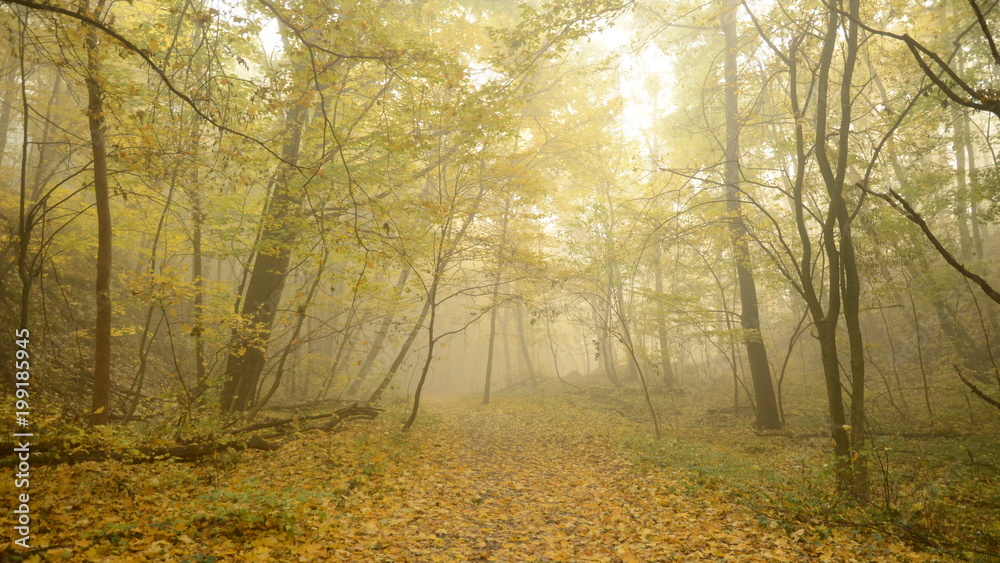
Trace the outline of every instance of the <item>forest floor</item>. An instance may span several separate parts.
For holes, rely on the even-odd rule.
[[[707,486],[689,469],[644,461],[630,437],[639,426],[620,411],[588,408],[553,397],[525,401],[503,396],[487,407],[468,400],[426,404],[417,425],[407,434],[398,431],[401,413],[389,413],[374,422],[356,423],[340,433],[304,432],[274,452],[227,453],[192,465],[169,461],[147,464],[108,462],[41,468],[32,476],[33,547],[27,561],[354,561],[594,561],[627,562],[682,561],[912,561],[951,560],[950,556],[921,551],[896,538],[861,527],[781,522],[739,504],[729,488]],[[19,561],[24,553],[0,542],[0,556]],[[14,525],[5,517],[4,530]]]

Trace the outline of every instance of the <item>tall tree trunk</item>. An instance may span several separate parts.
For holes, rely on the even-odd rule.
[[[196,291],[193,304],[194,308],[194,327],[192,331],[195,341],[196,396],[205,390],[208,384],[205,362],[204,322],[204,288],[203,265],[202,236],[203,218],[200,199],[196,194],[192,194],[192,221],[193,225],[192,244],[192,278]]]
[[[934,416],[930,394],[930,388],[923,356],[923,344],[921,340],[921,329],[919,317],[913,297],[912,293],[908,291],[907,294],[909,301],[914,327],[914,334],[916,342],[916,349],[918,361],[918,365],[921,373],[923,392],[928,415],[930,417]]]
[[[838,481],[842,487],[850,485],[849,468],[846,464],[850,451],[850,440],[841,384],[836,339],[836,333],[837,317],[829,315],[822,323],[816,323],[817,332],[821,350],[821,359],[828,400],[828,409],[831,427],[831,434],[834,441],[834,453],[837,458],[838,474]]]
[[[741,325],[755,397],[757,426],[764,429],[780,429],[782,425],[771,377],[766,351],[760,330],[759,313],[755,280],[751,269],[746,226],[742,216],[740,190],[739,135],[737,58],[738,42],[735,21],[735,14],[738,4],[732,0],[725,0],[722,24],[725,40],[725,58],[726,151],[725,158],[725,175],[728,211],[731,217],[729,224],[736,267],[741,305]]]
[[[20,8],[22,19],[19,29],[19,42],[18,58],[21,81],[20,88],[22,108],[22,143],[21,147],[18,233],[19,237],[17,265],[18,274],[21,282],[18,334],[28,334],[30,296],[33,280],[29,255],[32,227],[32,221],[29,217],[27,194],[27,179],[29,132],[29,107],[27,95],[25,52],[25,33],[27,25],[28,11]],[[8,119],[13,96],[11,91],[5,98],[6,105],[4,107]],[[0,135],[7,136],[7,124],[0,128]],[[11,390],[15,387],[14,373],[10,373]],[[0,161],[3,153],[0,148]],[[14,76],[13,71],[10,76]]]
[[[860,8],[860,0],[848,0],[845,66],[840,94],[841,109],[840,138],[838,149],[838,179],[840,195],[837,205],[837,218],[840,234],[841,264],[844,272],[843,297],[844,318],[848,336],[851,371],[851,442],[852,484],[854,496],[865,499],[869,496],[866,443],[867,426],[866,422],[866,377],[863,335],[860,321],[861,299],[861,285],[853,242],[852,225],[852,216],[843,197],[844,176],[847,166],[853,100],[856,93],[852,88],[852,79],[859,46],[859,34],[857,22]]]
[[[608,325],[611,322],[609,313],[603,314],[595,305],[592,309],[594,321],[598,331],[598,337],[595,341],[597,358],[604,371],[604,374],[617,389],[623,386],[617,375],[613,354],[613,348],[611,344]]]
[[[95,207],[97,216],[98,246],[96,269],[96,312],[95,327],[94,384],[91,412],[91,422],[96,425],[107,424],[109,416],[111,381],[111,331],[112,309],[110,286],[112,271],[112,231],[103,99],[98,35],[96,29],[89,28],[85,37],[88,73],[86,80],[88,96],[88,119],[93,158],[95,197]],[[105,4],[105,0],[99,0],[91,15],[95,21],[102,21]],[[89,11],[89,7],[85,2],[83,12]]]
[[[865,445],[867,428],[866,421],[865,393],[866,379],[863,336],[860,321],[860,295],[861,287],[854,250],[850,219],[844,205],[840,211],[841,246],[841,263],[844,271],[843,304],[845,326],[847,330],[850,355],[851,375],[851,445],[853,469],[853,493],[859,498],[867,498],[869,490]]]
[[[839,251],[837,247],[835,230],[836,214],[831,208],[821,219],[821,245],[826,256],[828,272],[825,278],[828,285],[826,310],[822,302],[823,291],[817,289],[813,270],[819,258],[813,256],[814,250],[809,226],[806,221],[805,182],[809,157],[806,148],[804,121],[806,120],[798,93],[798,48],[800,40],[791,42],[789,53],[785,60],[789,67],[790,101],[795,118],[794,131],[796,154],[795,174],[792,189],[792,202],[796,228],[801,246],[796,269],[798,283],[796,287],[806,304],[816,330],[820,345],[821,363],[827,394],[831,436],[833,440],[838,488],[848,491],[851,483],[848,461],[850,446],[840,376],[836,336],[841,304]],[[821,55],[816,115],[817,129],[817,160],[826,180],[831,169],[825,150],[825,141],[828,81],[838,27],[835,10],[831,9]]]
[[[510,198],[505,201],[504,211],[501,228],[500,250],[497,254],[497,269],[492,290],[492,298],[490,314],[490,327],[488,343],[487,362],[484,386],[483,405],[489,404],[494,363],[494,354],[495,350],[498,298],[501,279],[504,267],[503,251],[507,241],[508,215],[510,208]]]
[[[504,382],[508,387],[513,385],[513,366],[509,331],[510,319],[510,304],[504,306],[503,311],[503,317],[501,321],[501,337],[503,345],[504,357]]]
[[[979,219],[979,196],[970,192],[969,203],[969,218],[972,229],[973,247],[975,251],[975,258],[981,261],[984,257],[983,238],[981,226]],[[967,170],[972,178],[977,170],[977,165],[975,155],[975,148],[970,129],[970,120],[967,114],[963,114],[962,123],[965,141]]]
[[[247,410],[254,400],[259,380],[265,364],[266,348],[281,299],[281,294],[285,283],[292,254],[292,248],[298,237],[297,229],[290,223],[301,206],[300,197],[292,187],[294,167],[298,159],[307,110],[303,104],[294,103],[287,113],[286,120],[289,136],[284,143],[282,156],[286,163],[281,165],[272,182],[272,194],[265,207],[259,243],[243,300],[241,314],[249,322],[250,336],[239,331],[234,334],[230,353],[227,359],[226,376],[221,395],[222,410],[231,412]]]

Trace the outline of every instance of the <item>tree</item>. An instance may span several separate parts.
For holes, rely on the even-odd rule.
[[[856,18],[859,6],[855,0],[849,0],[848,17],[841,17],[841,4],[830,6],[824,15],[825,30],[818,46],[820,50],[817,62],[804,81],[800,72],[810,45],[807,32],[797,32],[791,38],[787,52],[781,50],[753,20],[764,40],[788,70],[788,97],[794,119],[795,159],[791,174],[791,198],[800,247],[798,254],[785,242],[781,243],[791,262],[789,280],[805,301],[818,335],[826,390],[831,434],[837,459],[839,487],[861,497],[868,496],[868,484],[865,466],[865,361],[860,322],[860,285],[852,234],[853,214],[848,208],[845,190],[850,155],[853,117],[852,110],[857,93],[853,80],[859,49],[858,29]],[[844,404],[836,330],[842,313],[847,327],[850,355],[850,420]],[[804,194],[812,154],[826,193],[825,209],[810,211]],[[826,273],[816,281],[814,270],[820,263],[820,256],[814,257],[810,216],[818,225]],[[813,128],[814,142],[807,141],[806,122]],[[845,37],[842,61],[837,55],[841,36]],[[810,113],[806,110],[814,92],[815,109]],[[831,127],[828,122],[839,117],[838,125]],[[831,99],[838,99],[838,106],[831,106]],[[803,100],[803,86],[807,94]]]
[[[725,176],[727,208],[731,215],[730,226],[733,242],[733,252],[738,281],[741,304],[740,318],[756,402],[757,425],[764,429],[781,429],[782,423],[774,392],[766,350],[760,331],[756,284],[753,276],[746,227],[743,221],[740,198],[740,167],[739,156],[740,130],[738,102],[737,57],[738,41],[735,23],[735,14],[738,4],[733,0],[723,6],[721,22],[725,39],[724,73],[725,77],[726,138],[725,147]]]
[[[111,329],[112,313],[111,290],[112,264],[112,233],[107,152],[105,137],[105,118],[103,101],[101,53],[99,49],[100,42],[97,30],[91,27],[87,29],[85,37],[87,60],[87,71],[86,82],[88,98],[87,110],[94,167],[94,185],[98,226],[98,250],[97,257],[94,374],[94,388],[91,412],[93,425],[107,424],[110,412],[111,384]],[[103,20],[105,9],[104,0],[98,0],[92,12],[85,2],[82,12],[91,13],[94,21]]]
[[[964,75],[961,53],[963,48],[962,38],[974,31],[988,48],[989,58],[996,64],[1000,64],[1000,54],[986,15],[994,6],[984,12],[976,0],[970,0],[967,21],[971,19],[957,35],[953,42],[954,50],[946,57],[931,49],[907,33],[901,34],[879,29],[865,24],[855,12],[845,14],[857,25],[872,34],[889,38],[903,43],[912,55],[920,71],[947,99],[961,107],[977,111],[985,111],[1000,117],[1000,100],[990,74],[974,74],[970,77]],[[925,237],[952,268],[979,287],[993,302],[1000,303],[1000,292],[984,278],[970,269],[943,244],[938,234],[933,231],[924,218],[908,200],[896,190],[889,189],[885,192],[869,192],[886,202],[919,227]],[[957,129],[955,134],[958,141],[955,148],[960,172],[964,175],[959,181],[964,186],[965,155],[972,154],[964,145],[963,132]],[[963,211],[966,205],[964,201],[958,205]],[[904,118],[908,110],[901,113],[900,121]],[[965,198],[960,189],[960,201]]]
[[[289,108],[286,115],[286,136],[282,151],[282,164],[269,185],[270,198],[265,202],[258,247],[242,299],[241,315],[249,327],[249,334],[237,330],[227,362],[226,376],[221,395],[222,408],[228,412],[247,410],[256,398],[257,388],[264,366],[266,347],[281,300],[293,248],[301,232],[291,224],[302,202],[301,195],[296,193],[297,167],[308,106],[295,102]]]

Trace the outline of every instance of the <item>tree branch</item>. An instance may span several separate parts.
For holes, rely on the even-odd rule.
[[[887,194],[873,194],[888,202],[895,208],[901,211],[906,218],[920,227],[925,236],[943,258],[957,271],[980,287],[994,302],[1000,304],[1000,293],[983,278],[970,270],[958,261],[950,251],[946,249],[929,227],[920,214],[899,194],[890,188]]]
[[[953,366],[960,380],[976,395],[991,405],[1000,410],[1000,401],[999,401],[988,396],[962,374],[957,365]]]
[[[83,13],[77,12],[58,6],[32,0],[0,0],[2,4],[16,5],[42,12],[54,13],[74,19],[88,26],[95,28],[119,42],[123,47],[139,56],[159,77],[168,90],[184,102],[202,119],[219,129],[249,141],[261,147],[284,164],[292,165],[279,154],[268,147],[266,143],[247,134],[233,129],[218,121],[204,112],[192,98],[175,86],[164,70],[153,59],[148,50],[140,47],[107,24]]]
[[[995,64],[1000,64],[1000,52],[998,52],[995,42],[986,20],[976,0],[968,0],[984,35],[989,45]]]

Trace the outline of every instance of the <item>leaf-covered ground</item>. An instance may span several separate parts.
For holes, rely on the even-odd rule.
[[[758,517],[723,496],[722,489],[705,489],[682,470],[637,463],[636,456],[622,445],[629,422],[612,413],[565,408],[560,402],[500,400],[485,408],[471,402],[428,405],[417,427],[407,434],[398,433],[398,417],[389,415],[338,434],[307,433],[276,451],[224,455],[200,464],[163,463],[134,465],[111,462],[38,469],[32,482],[34,544],[43,549],[28,560],[111,561],[608,561],[621,562],[751,560],[772,561],[915,561],[935,559],[895,540],[845,528],[789,528]],[[1,553],[19,553],[0,543]]]

